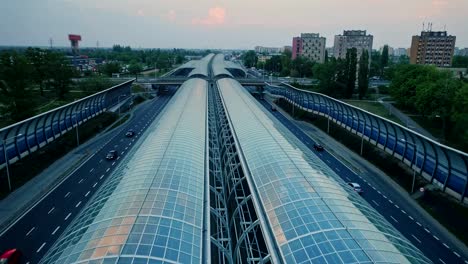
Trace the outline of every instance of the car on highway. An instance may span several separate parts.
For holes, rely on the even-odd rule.
[[[323,151],[324,149],[324,147],[318,143],[315,143],[313,146],[315,150],[319,151]]]
[[[22,252],[17,249],[10,249],[6,251],[0,256],[0,264],[19,264],[21,260]]]
[[[118,156],[118,152],[115,150],[110,150],[106,156],[106,159],[109,160],[115,160]]]
[[[135,135],[135,131],[131,129],[127,131],[125,135],[127,137],[133,137]]]
[[[359,194],[362,194],[363,192],[363,190],[362,190],[360,185],[358,183],[350,182],[347,184],[352,187],[354,191],[355,191]]]

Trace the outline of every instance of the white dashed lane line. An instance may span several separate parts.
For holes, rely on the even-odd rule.
[[[55,235],[55,234],[60,228],[60,226],[59,226],[50,234],[54,235]]]
[[[111,169],[109,168],[107,168],[106,171],[107,172]]]
[[[83,179],[79,179],[81,180],[77,183],[80,184],[83,182]]]
[[[94,183],[92,187],[95,188],[97,184],[97,183],[98,182]]]
[[[350,178],[346,177],[345,177],[348,182],[351,181]]]
[[[93,168],[88,172],[92,173],[94,170],[94,168]]]
[[[90,191],[88,191],[85,195],[86,198],[90,193]]]
[[[64,220],[66,221],[71,215],[71,213],[69,213],[65,218]]]
[[[419,243],[421,243],[421,242],[417,237],[412,234],[411,236]]]
[[[391,220],[393,220],[397,223],[399,222],[392,216],[389,217],[393,219]]]
[[[102,163],[103,159],[102,159],[98,162],[101,163]]]
[[[102,179],[104,176],[105,175],[101,175],[99,179]]]
[[[447,244],[443,243],[444,246],[448,249],[449,249],[449,246]]]
[[[377,206],[379,206],[379,204],[374,200],[371,201]]]
[[[81,203],[81,201],[79,201],[76,205],[75,207],[79,207]]]
[[[39,253],[46,244],[45,241],[38,249],[36,252],[37,253]]]
[[[53,207],[49,210],[48,214],[49,214],[53,211],[54,211],[55,208]]]
[[[446,264],[446,262],[445,262],[441,259],[439,257],[439,261],[444,264]]]
[[[402,210],[400,211],[404,214],[407,214],[406,211]]]
[[[456,256],[460,258],[461,257],[457,252],[453,251],[453,252]]]
[[[110,165],[113,166],[115,165],[115,161]]]
[[[27,233],[26,236],[29,236],[35,229],[35,227],[31,228]]]
[[[416,222],[417,225],[422,226],[419,222]]]
[[[70,196],[71,193],[69,192],[63,197],[66,198],[69,196]]]
[[[430,231],[426,228],[423,229],[428,233],[430,233]]]
[[[437,236],[433,235],[434,238],[439,241],[440,240]]]

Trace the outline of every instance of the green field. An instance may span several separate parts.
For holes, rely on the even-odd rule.
[[[345,102],[349,104],[357,107],[382,117],[393,121],[399,124],[404,126],[405,124],[399,119],[393,115],[389,113],[389,112],[383,105],[378,102],[363,101],[349,100],[343,100],[343,102]]]

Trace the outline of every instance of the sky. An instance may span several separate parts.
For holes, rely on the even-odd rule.
[[[411,43],[411,36],[419,34],[425,25],[431,22],[434,31],[447,29],[448,33],[457,37],[456,47],[468,47],[468,0],[274,0],[69,0],[0,0],[0,45],[41,46],[48,46],[51,38],[54,46],[68,46],[68,34],[78,34],[82,36],[81,47],[107,47],[117,44],[139,48],[150,48],[251,49],[257,46],[279,47],[292,44],[292,38],[303,33],[319,33],[326,38],[326,47],[332,47],[334,35],[342,34],[344,30],[361,29],[374,36],[374,50],[388,43],[392,47],[409,47]]]

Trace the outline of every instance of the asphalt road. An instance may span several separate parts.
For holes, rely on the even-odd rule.
[[[398,230],[430,259],[435,263],[463,263],[468,264],[468,261],[465,254],[453,245],[452,245],[444,239],[444,235],[436,232],[436,228],[432,228],[430,224],[418,215],[412,212],[413,208],[406,203],[404,198],[395,190],[391,187],[382,185],[374,180],[357,174],[326,150],[326,145],[324,151],[316,152],[313,147],[315,142],[303,131],[281,113],[278,111],[272,111],[271,106],[267,101],[263,100],[258,101],[270,112],[298,138],[315,153],[346,182],[354,182],[360,185],[364,192],[362,196],[365,200],[381,214]]]
[[[18,248],[23,252],[23,263],[37,263],[77,215],[130,149],[136,142],[140,136],[165,106],[171,97],[167,95],[157,98],[134,111],[134,117],[121,127],[116,128],[112,136],[97,148],[94,154],[44,197],[3,233],[0,237],[0,252],[10,248]],[[117,150],[119,154],[118,159],[109,161],[105,159],[106,154],[112,149]],[[136,133],[131,139],[124,136],[128,129],[133,129]]]

